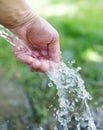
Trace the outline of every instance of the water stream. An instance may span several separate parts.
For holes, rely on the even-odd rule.
[[[79,67],[76,69],[71,66],[72,67],[67,67],[67,66],[64,62],[60,62],[58,68],[54,68],[53,70],[48,72],[47,75],[48,75],[50,79],[56,86],[58,98],[59,108],[56,112],[56,118],[57,120],[63,128],[63,130],[81,130],[82,127],[85,130],[96,130],[96,126],[95,125],[91,114],[90,109],[87,102],[89,100],[91,100],[91,96],[89,94],[86,90],[85,87],[84,82],[81,77],[78,71],[80,70],[80,67]],[[56,126],[55,129],[55,130],[59,130]]]

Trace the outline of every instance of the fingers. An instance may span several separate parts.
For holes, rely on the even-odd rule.
[[[34,59],[33,63],[29,65],[28,66],[31,71],[37,71],[44,72],[48,71],[50,66],[49,65],[49,61],[44,60],[46,61],[44,61],[36,59]]]
[[[28,65],[32,64],[34,60],[34,58],[28,55],[23,54],[25,53],[21,53],[17,55],[16,54],[16,58],[22,62]]]
[[[26,64],[31,71],[35,71],[46,72],[53,68],[54,64],[54,62],[44,59],[38,59],[24,53],[20,53],[16,55],[15,55],[17,59],[18,59],[22,62]]]
[[[50,43],[48,46],[48,48],[49,56],[52,61],[59,62],[60,60],[60,50],[59,41],[58,40],[53,43]]]
[[[41,64],[39,60],[35,59],[34,58],[32,64],[29,64],[27,65],[30,70],[33,71],[39,71],[40,65]]]
[[[35,59],[32,64],[28,65],[28,67],[31,71],[35,71],[46,72],[52,69],[56,66],[56,63],[52,62],[53,61],[43,60],[39,60]]]
[[[54,61],[55,62],[59,62],[60,60],[60,50],[59,39],[59,35],[57,31],[54,31],[54,34],[51,41],[47,46],[48,51],[50,60]]]

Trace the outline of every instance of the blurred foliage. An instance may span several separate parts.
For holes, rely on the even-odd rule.
[[[75,60],[76,62],[74,65],[75,67],[80,66],[82,67],[82,71],[80,72],[85,82],[86,86],[86,88],[90,93],[93,97],[93,101],[91,101],[92,106],[96,106],[96,104],[101,105],[103,102],[102,98],[103,92],[103,19],[102,15],[103,9],[103,1],[101,0],[95,1],[97,0],[51,0],[51,4],[66,4],[68,7],[71,3],[77,5],[78,9],[78,10],[75,14],[69,15],[67,11],[67,13],[63,15],[49,16],[44,16],[58,31],[60,35],[60,42],[62,54],[64,61],[71,60]],[[38,122],[45,121],[49,115],[51,111],[52,114],[53,110],[49,110],[48,112],[48,107],[52,104],[56,107],[57,102],[56,98],[54,101],[53,97],[57,98],[56,93],[55,87],[50,87],[52,88],[47,87],[48,81],[48,80],[45,74],[37,73],[36,72],[32,73],[21,63],[14,58],[10,50],[10,48],[6,41],[4,39],[0,38],[0,47],[1,45],[0,54],[0,65],[1,69],[0,70],[1,76],[7,77],[15,81],[15,80],[19,82],[24,88],[30,100],[33,114],[34,118],[33,116],[34,121],[38,123]]]

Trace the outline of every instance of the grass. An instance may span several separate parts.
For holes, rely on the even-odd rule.
[[[90,103],[95,106],[96,102],[99,106],[103,103],[102,99],[103,91],[103,67],[102,69],[103,63],[103,18],[102,16],[103,8],[102,6],[103,2],[102,0],[98,0],[98,2],[95,0],[88,1],[76,0],[71,1],[65,0],[66,1],[62,0],[61,1],[57,0],[51,0],[51,5],[66,4],[67,6],[71,4],[74,4],[78,6],[78,9],[76,13],[72,15],[72,18],[66,11],[66,14],[62,15],[55,16],[53,15],[48,16],[44,15],[42,16],[45,18],[57,29],[60,35],[60,43],[62,54],[64,61],[71,60],[75,60],[76,62],[74,65],[75,67],[80,66],[82,67],[82,71],[80,72],[85,82],[86,86],[86,88],[90,93],[93,97],[93,101]],[[0,46],[1,44],[0,53],[0,65],[1,69],[0,71],[2,76],[7,77],[8,77],[17,81],[22,84],[29,94],[33,102],[36,102],[36,105],[32,107],[38,111],[38,115],[43,119],[41,115],[44,115],[42,116],[47,118],[48,114],[45,110],[51,100],[51,98],[55,96],[56,92],[56,90],[51,88],[46,87],[48,82],[44,85],[44,89],[41,87],[44,80],[47,76],[36,73],[30,73],[28,69],[21,63],[14,58],[10,50],[10,48],[6,41],[1,38],[0,39]],[[38,104],[38,99],[42,101]],[[41,110],[41,105],[44,106]]]

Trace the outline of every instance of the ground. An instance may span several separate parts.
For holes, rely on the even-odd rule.
[[[26,123],[22,120],[25,120],[23,119],[25,115],[25,113],[26,113],[30,111],[30,107],[29,106],[28,101],[24,92],[21,86],[16,85],[15,83],[9,80],[0,78],[0,121],[1,125],[0,127],[2,127],[2,130],[10,129],[10,130],[14,129],[15,125],[17,128],[14,130],[20,130],[26,125],[21,123],[24,123],[22,122]]]

